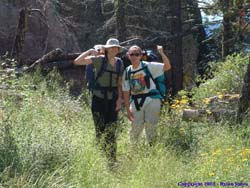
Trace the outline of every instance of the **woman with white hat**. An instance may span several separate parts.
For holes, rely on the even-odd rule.
[[[88,50],[84,52],[72,62],[76,65],[85,65],[92,64],[96,70],[97,75],[96,82],[96,88],[93,89],[91,108],[96,131],[96,137],[97,141],[102,147],[106,154],[106,155],[110,162],[116,162],[116,123],[118,116],[118,112],[121,107],[122,101],[122,92],[121,85],[123,70],[123,65],[121,60],[115,56],[121,51],[121,47],[118,40],[114,38],[110,38],[103,47],[104,47],[105,51],[105,55],[100,55],[93,49]]]

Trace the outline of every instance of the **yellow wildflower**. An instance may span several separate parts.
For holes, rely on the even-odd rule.
[[[233,162],[235,160],[231,157],[227,159],[227,162]]]
[[[176,108],[176,104],[172,104],[171,107],[172,108]]]
[[[230,152],[234,149],[230,148],[227,148],[226,151],[228,152]]]
[[[211,114],[213,113],[209,110],[206,110],[206,113],[210,115]]]
[[[207,156],[207,153],[201,153],[200,156],[203,157]]]
[[[180,101],[180,104],[187,104],[188,102],[188,100],[186,99],[184,99]]]
[[[178,110],[179,114],[180,113],[184,111],[181,109]]]
[[[210,102],[210,99],[209,98],[205,98],[204,100],[203,98],[203,104],[204,102],[207,106]]]
[[[223,169],[223,172],[227,173],[229,170],[227,169]]]
[[[245,158],[240,161],[244,162],[248,160],[249,159]]]
[[[221,94],[219,94],[218,97],[219,99],[223,99],[223,95]]]
[[[250,149],[246,148],[247,149],[242,149],[240,153],[241,156],[244,157],[249,156],[250,154]]]
[[[215,173],[214,172],[210,172],[209,175],[210,176],[215,176]]]
[[[218,149],[212,153],[212,156],[219,155],[223,154],[222,153],[222,150],[220,149]]]
[[[180,128],[179,131],[181,132],[186,130],[184,128]]]

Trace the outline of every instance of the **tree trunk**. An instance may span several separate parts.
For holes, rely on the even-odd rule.
[[[172,51],[170,61],[171,59],[172,71],[172,83],[173,87],[172,90],[172,94],[174,95],[183,88],[183,67],[182,48],[182,30],[181,11],[181,0],[171,0],[170,3],[171,17],[172,21],[171,26],[171,33],[174,37],[174,41],[173,39],[172,44],[173,45],[171,51]]]
[[[96,4],[95,2],[96,6],[95,10],[96,16],[97,19],[103,18],[102,13],[102,0],[96,0]]]
[[[27,21],[28,11],[26,8],[22,8],[20,11],[19,16],[19,20],[16,32],[16,34],[14,42],[12,49],[11,56],[11,58],[15,58],[17,61],[17,66],[21,66],[23,64],[22,59],[22,53],[24,45],[25,35],[27,25]]]
[[[126,32],[125,15],[125,0],[116,0],[116,4],[115,2],[116,8],[115,6],[116,16],[117,32],[117,37],[119,40],[120,41],[124,41],[126,38]]]
[[[226,0],[222,0],[224,1],[221,1],[223,9],[223,25],[222,42],[222,58],[224,59],[226,56],[230,54],[230,50],[232,47],[232,40],[231,42],[232,36],[231,37],[232,33],[231,17],[230,12],[229,10],[231,6],[230,5],[230,1]]]
[[[195,20],[194,24],[198,27],[196,31],[197,32],[195,35],[197,41],[199,45],[199,47],[198,45],[199,51],[197,59],[197,69],[200,75],[202,76],[206,73],[206,69],[208,66],[208,58],[209,50],[206,43],[202,42],[206,40],[206,33],[204,27],[202,23],[202,18],[201,11],[198,7],[198,2],[191,0],[189,0],[189,4],[190,2],[191,6],[196,7],[190,12],[192,13]]]
[[[237,122],[241,124],[245,115],[246,115],[250,106],[250,62],[247,66],[247,70],[244,79],[244,81],[241,93],[241,96],[239,102],[237,116]]]
[[[45,69],[50,69],[54,67],[58,68],[59,69],[66,69],[73,66],[73,60],[78,57],[81,53],[71,53],[65,54],[60,48],[56,48],[58,49],[55,49],[46,54],[31,64],[30,66],[26,67],[22,67],[15,69],[8,69],[9,72],[16,72],[17,74],[21,74],[25,72],[29,72],[34,70],[38,65],[42,66]]]

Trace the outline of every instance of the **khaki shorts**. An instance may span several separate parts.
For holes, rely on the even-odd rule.
[[[137,111],[134,105],[134,103],[131,103],[131,108],[134,115],[134,120],[132,123],[132,128],[130,132],[131,141],[134,142],[138,141],[140,135],[145,127],[146,137],[147,141],[149,142],[153,141],[152,140],[155,136],[155,131],[158,121],[160,117],[161,102],[160,99],[156,99],[150,98],[148,97],[145,101],[140,111]]]

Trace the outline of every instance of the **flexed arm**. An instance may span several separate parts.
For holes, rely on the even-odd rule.
[[[85,65],[90,64],[92,63],[92,59],[91,58],[98,55],[98,52],[93,49],[90,49],[84,52],[76,58],[73,62],[75,65]]]
[[[169,58],[167,57],[163,50],[163,47],[162,46],[158,46],[157,44],[157,49],[162,58],[162,60],[164,64],[163,71],[167,71],[171,69],[171,66]]]

